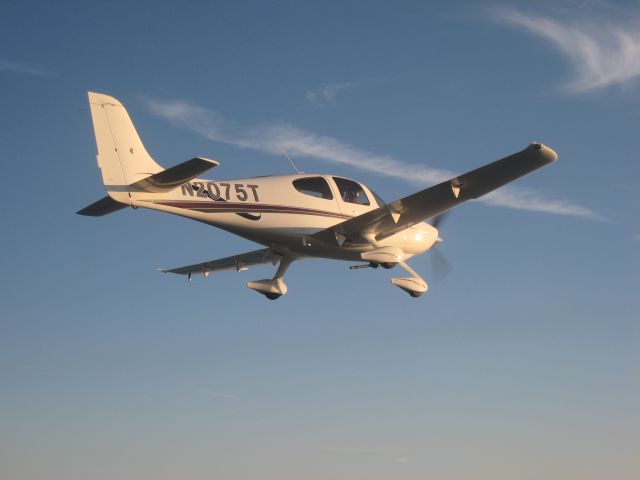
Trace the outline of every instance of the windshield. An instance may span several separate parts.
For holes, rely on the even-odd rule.
[[[369,200],[361,186],[357,182],[339,177],[333,177],[334,180],[338,188],[341,197],[344,202],[352,203],[362,205],[368,205],[370,204]]]
[[[385,205],[387,203],[375,192],[371,190],[370,191],[379,207],[381,207]]]

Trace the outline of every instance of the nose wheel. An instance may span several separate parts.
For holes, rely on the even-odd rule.
[[[397,286],[409,294],[411,297],[416,298],[421,296],[428,290],[428,286],[426,282],[410,267],[403,261],[397,263],[413,276],[409,277],[401,278],[392,278],[391,283]]]

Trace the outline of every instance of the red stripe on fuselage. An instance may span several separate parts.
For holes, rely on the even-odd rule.
[[[278,205],[223,202],[185,201],[154,201],[154,203],[171,207],[193,210],[210,213],[220,212],[235,213],[250,213],[254,212],[269,213],[300,214],[322,216],[347,219],[352,217],[335,212],[298,207]]]

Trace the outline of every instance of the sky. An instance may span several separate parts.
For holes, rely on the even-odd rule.
[[[569,1],[303,2],[114,2],[3,2],[0,8],[0,152],[3,171],[0,300],[0,476],[3,480],[60,479],[291,479],[332,480],[425,479],[628,480],[640,478],[640,204],[637,194],[637,127],[640,122],[640,6],[635,2]],[[429,292],[417,300],[388,283],[397,270],[348,270],[349,263],[321,260],[293,263],[286,276],[289,293],[273,303],[245,287],[245,282],[272,276],[273,267],[223,273],[192,281],[155,270],[209,260],[258,248],[253,243],[214,228],[156,212],[128,209],[100,218],[80,217],[74,212],[103,196],[86,94],[89,90],[113,95],[125,104],[148,150],[159,163],[168,167],[199,155],[220,161],[211,179],[293,173],[282,149],[306,172],[331,173],[360,180],[389,201],[523,149],[530,141],[542,141],[558,152],[558,161],[491,195],[453,210],[442,227],[440,251],[454,267],[446,278],[434,279],[429,252],[408,262],[430,283]]]

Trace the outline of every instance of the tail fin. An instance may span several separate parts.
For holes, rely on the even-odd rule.
[[[146,150],[124,106],[116,99],[107,95],[89,92],[88,95],[98,152],[98,165],[101,170],[104,184],[108,194],[112,199],[126,204],[130,203],[128,186],[152,175],[165,170],[153,160]]]
[[[140,192],[152,193],[169,191],[195,178],[200,174],[219,165],[218,161],[197,157],[165,170],[153,160],[146,150],[124,106],[116,99],[107,95],[90,92],[88,94],[98,152],[97,159],[108,196],[77,212],[78,214],[92,216],[101,216],[118,210],[132,204],[132,199]]]

